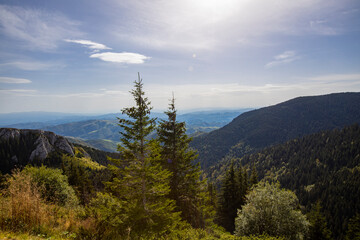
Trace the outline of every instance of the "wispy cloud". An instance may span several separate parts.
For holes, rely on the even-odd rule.
[[[285,64],[290,63],[301,58],[301,57],[297,55],[295,51],[286,51],[282,53],[273,57],[274,60],[270,62],[265,65],[265,68],[271,68],[276,66]]]
[[[5,95],[17,97],[32,97],[36,96],[37,90],[31,89],[0,89],[0,97],[1,97]]]
[[[90,58],[97,58],[103,61],[110,62],[118,63],[133,64],[143,64],[146,60],[151,58],[138,53],[123,52],[121,53],[113,52],[107,52],[97,53],[101,50],[104,50],[111,49],[103,44],[94,42],[89,40],[75,40],[65,39],[64,41],[73,43],[77,43],[85,46],[95,51],[91,52]]]
[[[36,61],[15,61],[11,62],[1,63],[0,66],[5,67],[10,67],[17,68],[23,70],[30,71],[43,70],[55,68],[60,68],[64,67],[64,64],[58,63],[48,63]]]
[[[57,48],[59,42],[70,37],[79,37],[83,34],[78,29],[79,23],[68,18],[62,14],[57,12],[46,12],[38,9],[18,7],[14,6],[0,5],[0,32],[9,39],[24,42],[24,46],[30,49],[49,51]]]
[[[90,49],[97,50],[101,50],[112,49],[108,47],[103,44],[94,42],[89,40],[77,40],[65,39],[64,41],[73,43],[77,43],[83,45],[84,45]]]
[[[109,52],[105,52],[103,53],[96,53],[89,56],[92,58],[98,58],[104,61],[117,63],[136,64],[141,64],[145,62],[145,60],[149,59],[151,58],[144,55],[136,53],[123,52],[121,53]]]
[[[342,1],[315,0],[298,1],[278,0],[275,5],[272,1],[260,0],[231,0],[223,1],[219,0],[203,1],[184,0],[162,1],[152,1],[139,0],[135,1],[115,1],[124,10],[126,17],[113,21],[113,26],[108,30],[123,41],[135,42],[144,46],[164,49],[193,51],[194,49],[205,50],[217,50],[221,47],[238,45],[240,40],[242,45],[258,42],[265,44],[271,41],[273,34],[290,35],[329,35],[340,34],[351,29],[350,24],[344,24],[345,18],[338,13],[344,10],[345,5]],[[119,11],[115,7],[109,11]]]
[[[28,79],[21,78],[5,77],[0,77],[0,83],[18,84],[24,84],[31,83],[32,81]]]
[[[331,27],[329,23],[327,21],[323,20],[314,20],[310,21],[310,26],[311,30],[321,35],[329,35],[329,36],[333,35],[337,35],[339,34],[338,30],[333,27]]]
[[[321,81],[329,82],[340,81],[360,81],[360,74],[334,74],[330,75],[325,75],[313,77],[307,78],[308,80]]]

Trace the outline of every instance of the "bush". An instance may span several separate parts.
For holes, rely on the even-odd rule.
[[[66,176],[61,173],[63,172],[59,169],[53,169],[43,166],[39,167],[40,168],[27,166],[23,171],[30,176],[33,182],[40,190],[41,196],[44,200],[58,204],[61,206],[67,206],[72,207],[77,206],[79,202],[76,196],[73,188],[68,184],[68,180]]]
[[[235,221],[236,230],[235,234],[239,236],[259,235],[264,234],[271,236],[282,236],[288,239],[302,239],[307,232],[309,227],[309,223],[304,215],[300,211],[296,209],[298,206],[298,200],[295,194],[289,190],[281,189],[279,183],[272,184],[266,183],[259,183],[247,196],[247,202],[242,209],[238,211],[238,216]]]

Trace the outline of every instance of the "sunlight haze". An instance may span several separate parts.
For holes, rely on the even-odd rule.
[[[221,108],[252,108],[267,106],[296,97],[341,92],[360,92],[360,2],[356,0],[311,0],[297,1],[279,0],[275,1],[257,0],[186,0],[164,1],[126,0],[122,1],[110,0],[101,1],[87,0],[72,1],[22,0],[0,1],[0,113],[34,111],[89,113],[117,112],[133,103],[129,93],[139,71],[143,79],[145,92],[156,110],[164,110],[174,91],[178,110]]]

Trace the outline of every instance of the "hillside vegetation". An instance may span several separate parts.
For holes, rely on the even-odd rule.
[[[309,134],[324,130],[336,128],[341,128],[345,126],[360,122],[360,93],[339,93],[328,95],[296,98],[276,105],[243,113],[227,125],[219,129],[204,135],[195,138],[190,145],[198,151],[199,155],[198,159],[204,169],[215,164],[224,158],[240,157],[269,146],[280,143]]]
[[[299,199],[301,205],[305,207],[306,212],[309,212],[319,200],[322,206],[322,212],[326,218],[329,227],[336,239],[343,239],[349,220],[360,212],[360,126],[357,124],[339,130],[325,131],[313,134],[286,142],[286,143],[265,149],[253,154],[247,155],[231,161],[224,161],[212,167],[208,171],[208,177],[221,184],[225,175],[232,163],[237,167],[243,166],[249,170],[255,166],[259,180],[275,181],[279,181],[282,187],[289,189],[295,192]]]

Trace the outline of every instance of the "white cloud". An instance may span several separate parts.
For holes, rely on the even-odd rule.
[[[92,58],[98,58],[104,61],[119,63],[134,64],[140,64],[144,63],[145,60],[150,59],[150,57],[145,56],[141,54],[135,53],[124,52],[120,53],[110,52],[105,52],[103,53],[96,53],[89,56]]]
[[[66,39],[63,41],[74,43],[76,43],[87,46],[89,48],[95,50],[99,50],[112,49],[108,47],[103,44],[94,42],[89,40],[76,40]]]
[[[60,68],[64,67],[64,64],[58,63],[47,63],[35,61],[12,61],[14,62],[9,62],[0,64],[0,66],[4,66],[5,67],[7,66],[29,71],[43,70],[55,68]]]
[[[52,50],[57,48],[59,42],[66,38],[73,37],[79,37],[83,34],[78,29],[79,23],[69,19],[61,13],[53,12],[46,12],[38,9],[13,6],[0,5],[0,30],[3,35],[10,39],[24,42],[26,48],[47,51]]]
[[[27,79],[21,78],[5,77],[0,77],[0,83],[18,84],[24,84],[31,83],[32,81]]]
[[[266,68],[271,68],[275,66],[286,64],[292,62],[301,58],[301,57],[297,55],[295,51],[286,51],[276,56],[274,56],[274,61],[272,61],[266,64],[265,67]]]

